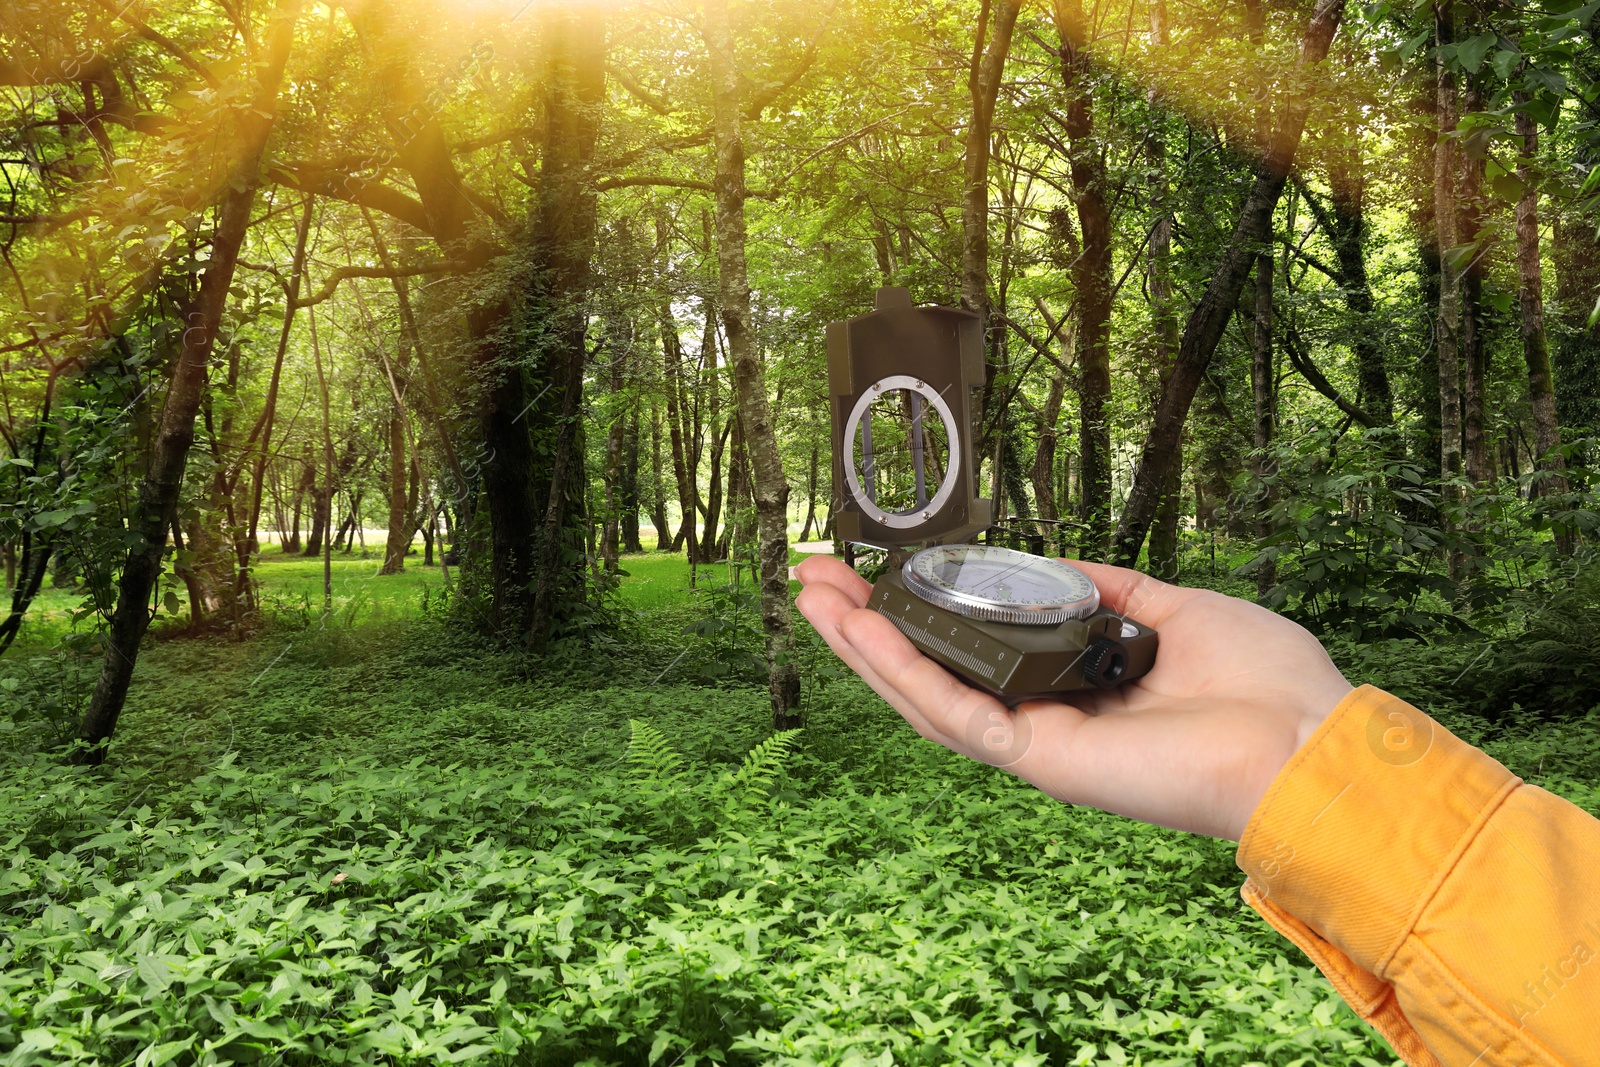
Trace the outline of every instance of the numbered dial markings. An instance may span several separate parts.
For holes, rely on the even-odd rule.
[[[1054,625],[1091,615],[1099,607],[1099,592],[1088,575],[1066,563],[1001,547],[978,545],[948,545],[921,550],[904,564],[903,576],[908,588],[926,601],[971,618],[1030,625]]]

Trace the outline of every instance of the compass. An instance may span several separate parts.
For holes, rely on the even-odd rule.
[[[877,291],[874,312],[828,326],[827,341],[832,418],[836,527],[842,540],[887,549],[890,567],[874,584],[866,606],[889,619],[919,651],[967,681],[1008,703],[1085,688],[1110,688],[1146,674],[1155,662],[1158,636],[1152,628],[1101,606],[1099,590],[1087,573],[1067,562],[969,540],[994,535],[991,501],[978,495],[975,440],[985,378],[982,323],[978,316],[955,308],[913,307],[907,290],[890,286]]]

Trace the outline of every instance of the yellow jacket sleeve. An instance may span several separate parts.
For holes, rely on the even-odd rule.
[[[1349,695],[1278,774],[1242,834],[1236,860],[1247,876],[1243,898],[1315,962],[1343,997],[1413,1067],[1600,1066],[1600,822],[1567,801],[1526,783],[1404,702],[1368,685]]]

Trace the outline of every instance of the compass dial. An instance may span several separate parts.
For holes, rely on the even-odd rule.
[[[1099,591],[1087,575],[1067,563],[996,546],[974,545],[950,545],[923,549],[905,563],[902,574],[909,589],[926,601],[971,618],[1031,625],[1055,625],[1092,614],[1099,606]]]

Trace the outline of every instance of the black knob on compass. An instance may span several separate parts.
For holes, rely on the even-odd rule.
[[[1083,677],[1086,683],[1101,688],[1111,688],[1118,684],[1128,667],[1128,651],[1118,640],[1100,639],[1090,645],[1084,652]]]

